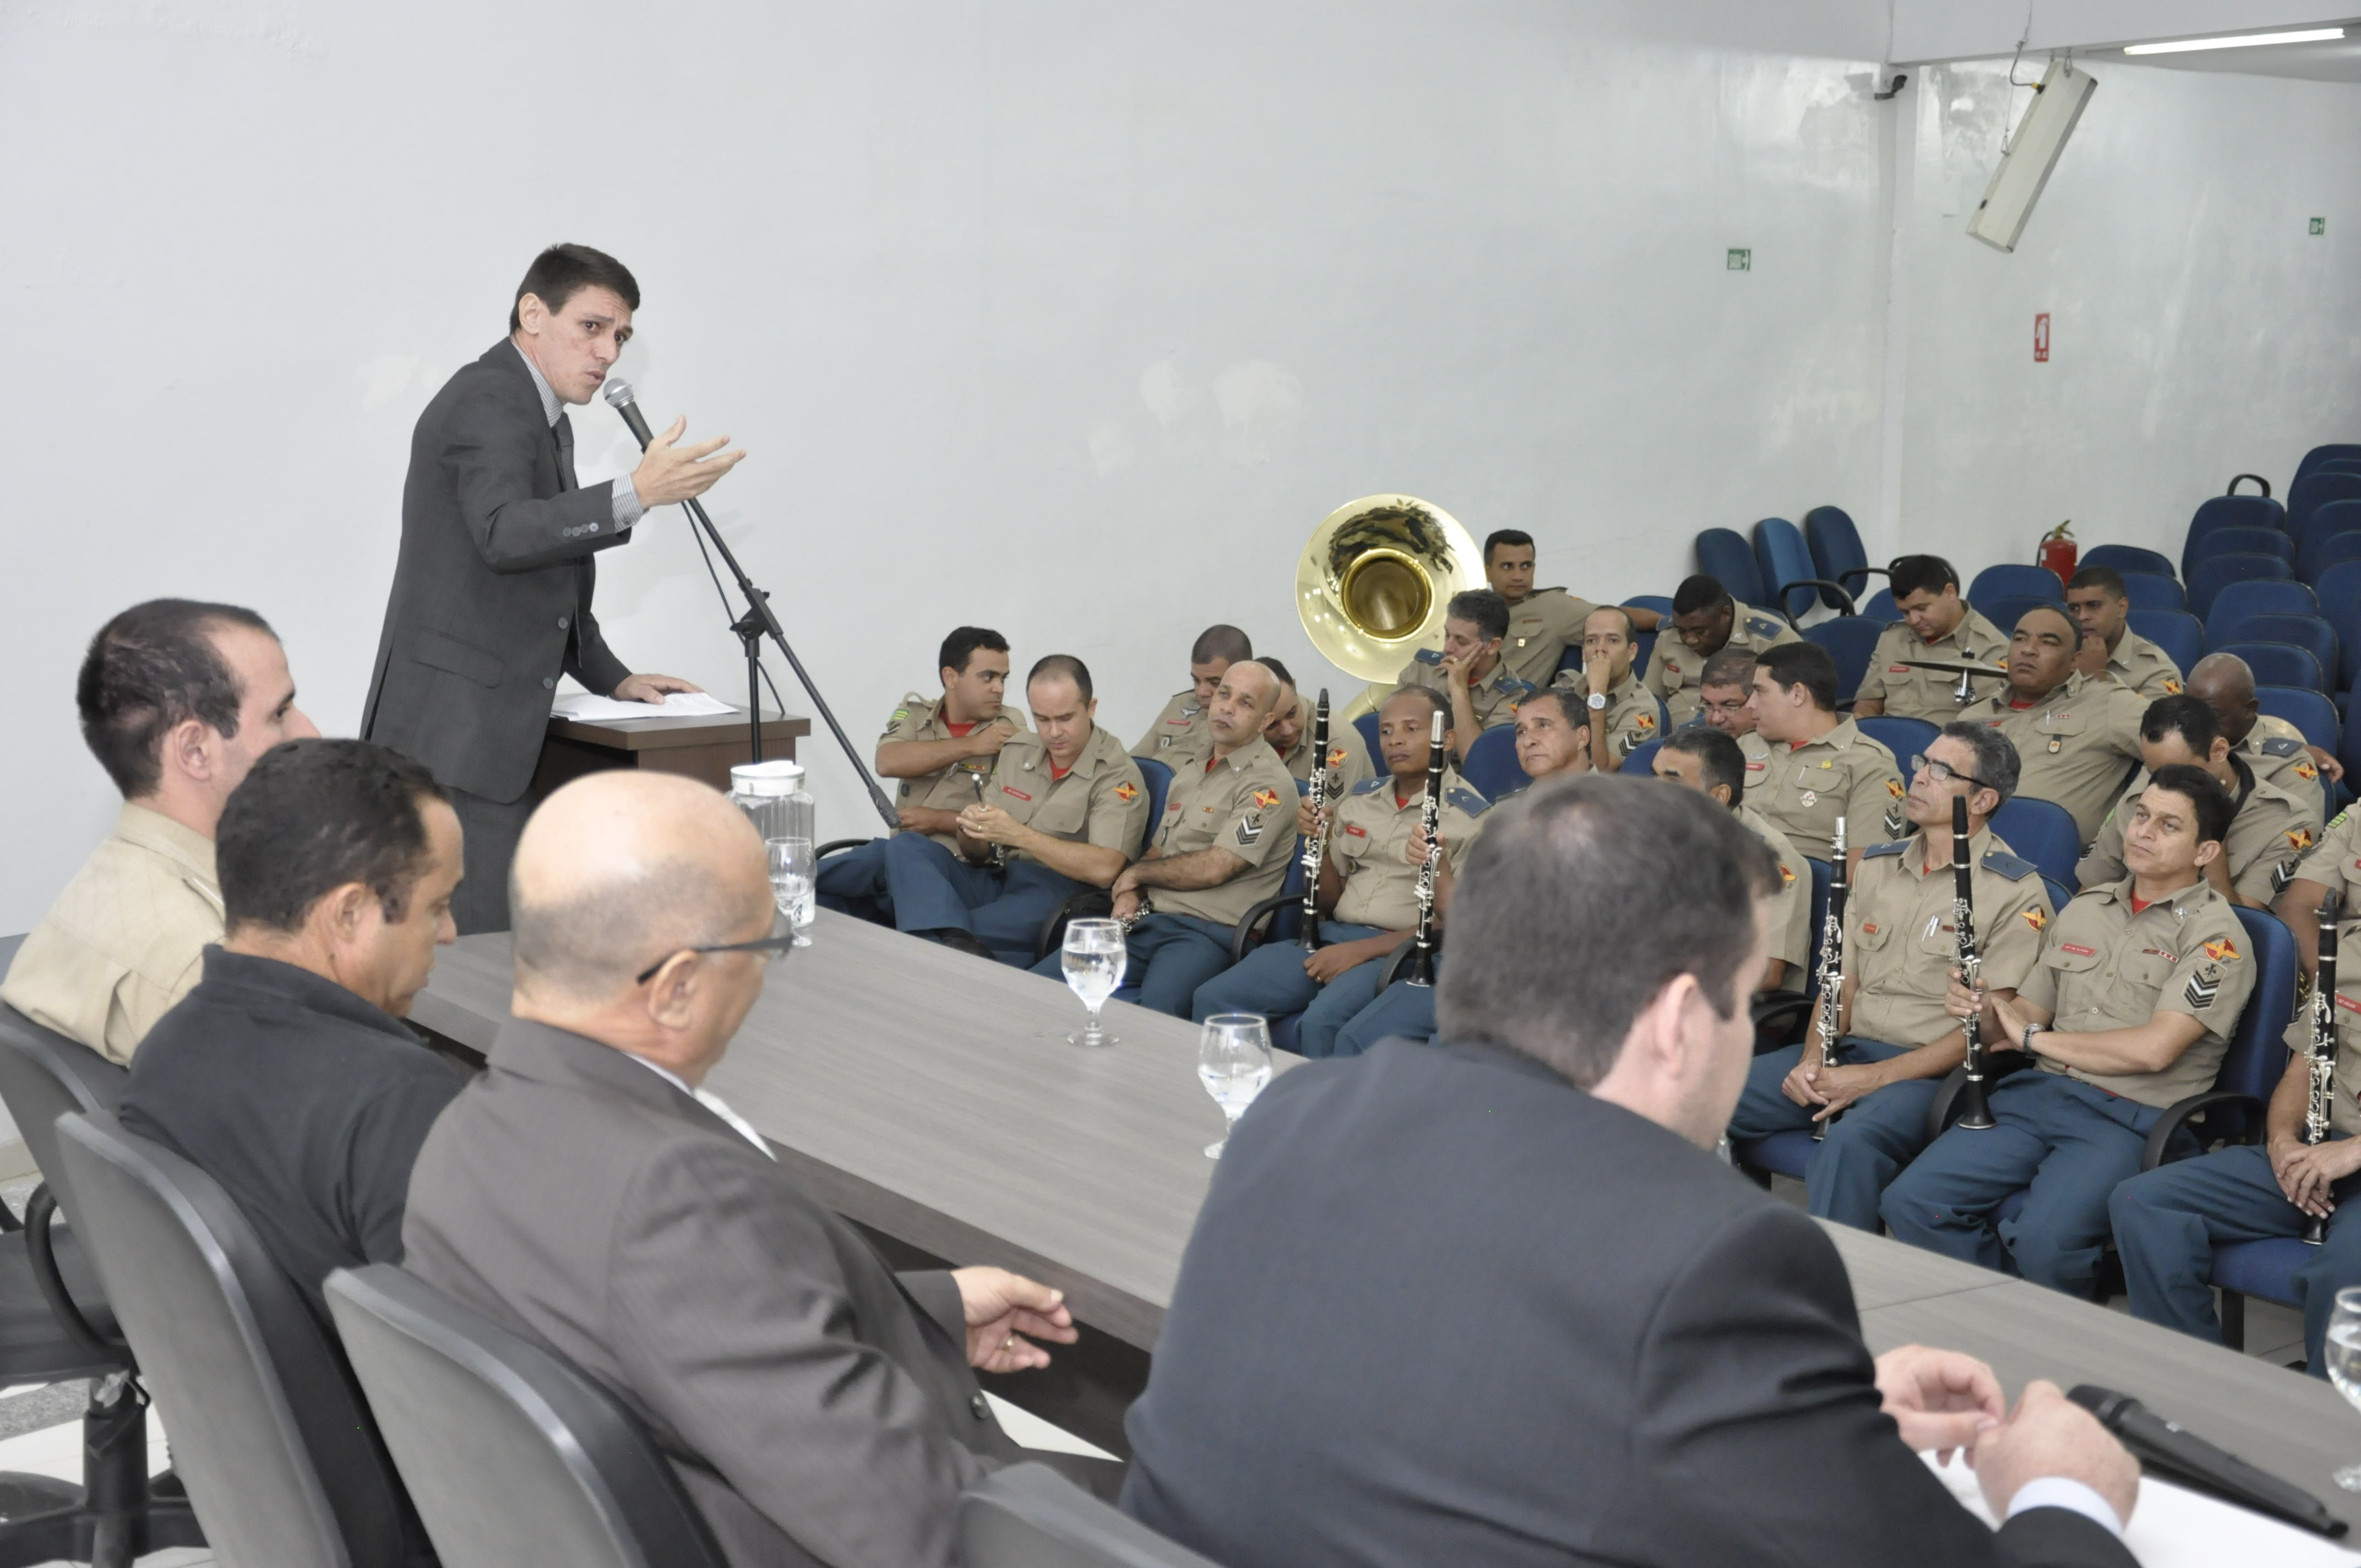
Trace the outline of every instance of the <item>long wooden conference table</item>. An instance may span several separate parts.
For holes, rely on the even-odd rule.
[[[833,1208],[917,1255],[1012,1267],[1065,1289],[1078,1321],[1116,1345],[1094,1360],[1117,1384],[1143,1374],[1213,1168],[1202,1151],[1222,1133],[1222,1114],[1196,1080],[1194,1025],[1119,1003],[1106,1011],[1119,1045],[1090,1051],[1067,1043],[1082,1009],[1062,985],[824,911],[810,947],[773,966],[764,993],[709,1082]],[[1915,1342],[1959,1349],[1990,1362],[2011,1394],[2035,1376],[2117,1387],[2361,1521],[2329,1474],[2361,1456],[2361,1417],[2323,1383],[2010,1277],[1841,1226],[1828,1227],[1850,1273],[1865,1336],[1874,1351]],[[510,945],[505,934],[468,938],[442,953],[412,1021],[475,1053],[488,1051],[510,1006]],[[1084,1436],[1118,1447],[1120,1406],[1137,1384],[1082,1399]],[[1022,1405],[1024,1377],[1001,1385]]]

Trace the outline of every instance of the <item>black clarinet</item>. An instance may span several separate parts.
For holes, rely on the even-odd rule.
[[[2324,1142],[2330,1132],[2336,1047],[2336,969],[2338,933],[2338,897],[2333,891],[2325,896],[2319,909],[2318,963],[2312,995],[2312,1029],[2308,1060],[2309,1075],[2307,1106],[2301,1138],[2306,1146]],[[2324,1240],[2325,1220],[2309,1215],[2302,1238],[2307,1245],[2319,1245]]]
[[[1408,981],[1413,986],[1431,987],[1433,981],[1435,944],[1433,918],[1436,867],[1439,852],[1435,840],[1439,824],[1440,794],[1444,762],[1444,715],[1439,708],[1433,716],[1427,782],[1422,819],[1428,852],[1419,872],[1417,887],[1418,921]]]
[[[1825,1071],[1841,1064],[1838,1049],[1843,980],[1843,930],[1848,894],[1846,835],[1846,818],[1840,815],[1836,819],[1832,848],[1831,876],[1828,905],[1823,921],[1819,973],[1816,978],[1819,993],[1816,1017],[1820,1068]],[[1842,1113],[1839,1109],[1814,1121],[1810,1135],[1815,1141],[1825,1140],[1828,1124]]]
[[[1323,944],[1319,932],[1320,921],[1317,898],[1324,850],[1324,835],[1320,817],[1327,798],[1330,700],[1326,687],[1320,690],[1313,726],[1313,763],[1308,784],[1307,798],[1312,813],[1314,830],[1307,839],[1301,856],[1305,874],[1299,941],[1305,952],[1316,951]]]
[[[1961,981],[1972,993],[1980,988],[1981,962],[1975,942],[1971,898],[1973,868],[1971,861],[1968,804],[1964,796],[1953,797],[1953,861],[1956,961]],[[1982,1011],[1980,1007],[1961,1023],[1966,1046],[1965,1078],[1959,1097],[1960,1111],[1956,1125],[1968,1130],[1989,1130],[1995,1125],[1989,1108],[1984,1048],[1982,1039]]]

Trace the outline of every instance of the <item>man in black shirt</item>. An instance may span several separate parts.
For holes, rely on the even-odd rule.
[[[136,1059],[120,1113],[125,1126],[179,1152],[220,1183],[324,1320],[324,1277],[335,1267],[401,1260],[401,1231],[411,1168],[431,1124],[461,1087],[460,1076],[400,1021],[431,973],[436,945],[456,939],[449,905],[462,871],[462,832],[452,806],[425,767],[364,740],[307,739],[266,752],[225,806],[216,848],[227,932],[222,945],[204,949],[203,981],[155,1025]]]

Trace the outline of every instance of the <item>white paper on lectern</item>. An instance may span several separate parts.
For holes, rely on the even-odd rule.
[[[2320,1537],[2165,1481],[2146,1477],[2124,1540],[2143,1568],[2218,1568],[2227,1563],[2267,1563],[2273,1568],[2338,1568],[2361,1563],[2361,1556]],[[1921,1457],[1965,1508],[1990,1525],[1993,1523],[1972,1470],[1956,1457],[1949,1467],[1938,1464],[1930,1453]]]
[[[618,700],[588,693],[574,693],[560,696],[553,703],[553,714],[585,722],[609,722],[667,717],[723,715],[740,711],[733,707],[706,693],[671,693],[659,704]]]

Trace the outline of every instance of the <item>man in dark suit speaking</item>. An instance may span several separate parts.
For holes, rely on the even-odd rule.
[[[1862,1343],[1844,1265],[1816,1223],[1746,1182],[1711,1155],[1752,1059],[1747,999],[1766,960],[1766,901],[1780,881],[1762,840],[1703,795],[1635,779],[1598,776],[1544,783],[1493,811],[1457,883],[1433,1047],[1390,1040],[1356,1060],[1311,1063],[1275,1080],[1227,1145],[1182,1265],[1145,1393],[1130,1412],[1129,1512],[1229,1568],[1518,1564],[1814,1565],[2125,1564],[2134,1561],[2118,1538],[2136,1495],[2137,1465],[2088,1414],[2037,1381],[2011,1415],[1991,1370],[1966,1355],[1911,1346],[1873,1360]],[[1968,1449],[1999,1532],[1962,1510],[1912,1450]]]
[[[561,244],[540,254],[518,288],[508,338],[452,376],[416,422],[404,492],[401,544],[362,725],[362,736],[423,762],[451,797],[466,833],[466,875],[452,909],[461,935],[508,927],[507,871],[531,804],[526,798],[561,672],[598,694],[643,703],[698,688],[673,676],[631,673],[604,641],[592,609],[596,553],[626,542],[646,510],[699,496],[744,455],[738,450],[716,456],[728,437],[680,447],[685,420],[654,439],[631,477],[582,488],[575,480],[573,430],[563,405],[588,402],[631,336],[639,288],[620,262],[588,247]]]

